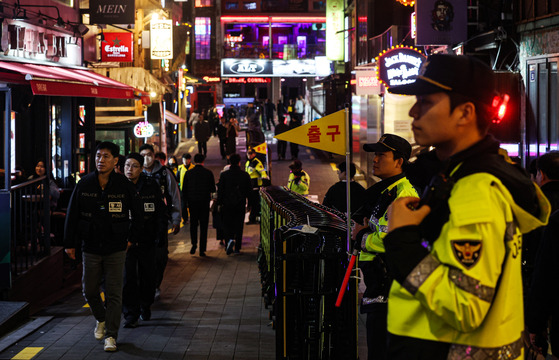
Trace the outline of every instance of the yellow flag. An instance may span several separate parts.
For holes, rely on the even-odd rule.
[[[345,155],[346,151],[345,111],[341,110],[311,122],[275,136],[276,139],[290,142],[322,150],[341,155]]]
[[[257,146],[253,147],[253,150],[257,153],[266,154],[267,152],[267,145],[266,143],[262,143]]]

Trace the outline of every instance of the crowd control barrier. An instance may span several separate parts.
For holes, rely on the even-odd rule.
[[[346,241],[346,221],[344,215],[333,210],[314,203],[284,187],[271,186],[261,189],[261,244],[258,257],[262,286],[262,293],[276,332],[276,359],[358,359],[357,332],[357,293],[358,285],[355,277],[350,280],[345,296],[340,307],[335,307],[336,300],[349,260]]]

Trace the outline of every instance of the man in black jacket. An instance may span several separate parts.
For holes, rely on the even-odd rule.
[[[111,142],[103,142],[97,145],[95,159],[96,171],[85,176],[77,185],[70,200],[66,217],[64,246],[69,257],[75,259],[75,250],[81,241],[83,253],[83,293],[97,322],[94,334],[97,340],[105,338],[104,351],[117,351],[116,341],[120,324],[122,303],[123,273],[127,249],[135,243],[143,229],[141,208],[134,186],[124,175],[115,173],[114,169],[118,161],[119,147]],[[105,305],[101,298],[99,289],[104,278],[105,288]]]
[[[144,230],[139,236],[136,243],[130,247],[126,255],[123,295],[123,307],[122,311],[125,319],[124,328],[135,328],[138,324],[138,317],[145,321],[150,320],[151,316],[150,306],[153,304],[155,292],[156,245],[163,244],[159,240],[166,236],[168,217],[161,191],[157,183],[142,172],[144,159],[139,153],[131,153],[125,157],[124,174],[134,185],[142,205],[142,218]]]
[[[191,241],[192,245],[190,253],[194,254],[197,248],[197,232],[198,224],[200,227],[200,246],[199,255],[203,257],[206,256],[205,252],[206,250],[211,194],[216,192],[214,176],[211,170],[208,169],[203,166],[205,156],[199,153],[194,156],[194,161],[195,167],[185,174],[183,188],[183,196],[186,200],[188,204],[191,220],[190,227]]]
[[[225,238],[227,241],[227,246],[226,250],[228,255],[234,252],[239,254],[242,244],[242,237],[246,207],[246,202],[252,188],[250,176],[240,168],[240,156],[234,152],[229,159],[231,168],[221,173],[218,184],[217,197],[217,203],[221,210],[225,231]]]

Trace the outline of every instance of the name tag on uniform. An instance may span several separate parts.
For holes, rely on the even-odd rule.
[[[122,212],[122,203],[120,202],[109,202],[109,212]]]
[[[144,203],[144,211],[147,212],[155,212],[155,207],[154,203]]]

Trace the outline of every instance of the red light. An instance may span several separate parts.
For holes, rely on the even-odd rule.
[[[495,97],[492,104],[494,108],[497,108],[497,112],[496,117],[493,121],[493,123],[499,124],[504,118],[507,108],[510,97],[508,94],[505,94],[501,97]]]

